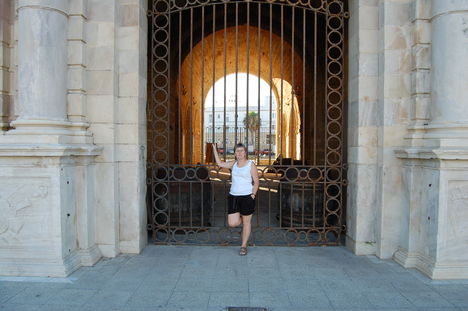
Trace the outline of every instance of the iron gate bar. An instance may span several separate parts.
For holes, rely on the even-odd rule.
[[[317,119],[316,121],[317,115],[317,54],[315,51],[314,56],[314,66],[313,64],[314,72],[314,106],[313,104],[314,110],[314,126],[313,133],[314,137],[313,142],[314,142],[313,157],[313,166],[317,165],[316,159],[317,145],[317,139],[315,127],[317,126]],[[317,49],[317,12],[314,12],[314,49]]]
[[[192,194],[192,183],[189,183],[189,189],[190,193],[189,198],[189,205],[190,209],[189,207],[190,213],[190,227],[193,227],[193,210],[192,203],[193,205]]]
[[[306,91],[305,68],[306,60],[305,62],[306,56],[306,48],[305,50],[306,42],[306,22],[307,24],[306,16],[307,12],[303,9],[303,22],[302,20],[303,26],[303,37],[302,48],[303,46],[302,57],[303,61],[302,64],[303,65],[302,70],[303,75],[302,76],[302,118],[301,122],[302,136],[302,146],[301,150],[302,154],[302,164],[305,165],[305,136],[306,130],[305,126],[306,122],[305,111]]]
[[[257,9],[258,24],[257,25],[258,30],[257,35],[257,53],[258,59],[257,57],[258,73],[257,71],[258,80],[257,93],[258,97],[257,108],[258,122],[259,122],[258,126],[257,139],[256,137],[257,146],[256,151],[257,149],[257,165],[260,165],[260,141],[261,115],[260,106],[261,84],[261,39],[261,5],[259,2]],[[259,200],[255,200],[255,205],[257,212],[257,226],[259,226],[260,210],[261,205],[259,204]]]
[[[205,36],[204,32],[205,20],[205,6],[202,6],[202,24],[201,35],[202,53],[202,57],[201,55],[202,60],[201,71],[202,69],[201,77],[202,75],[201,84],[201,92],[200,105],[203,105],[205,101],[204,94],[204,83],[205,79],[204,72],[204,64],[205,60],[204,47]],[[200,157],[203,161],[204,157],[204,135],[205,131],[201,130],[200,133]],[[204,113],[201,113],[201,117],[200,118],[201,122],[200,127],[202,129],[204,128]]]
[[[270,85],[269,92],[270,100],[269,105],[270,103],[269,110],[269,136],[270,134],[269,143],[269,153],[268,151],[269,160],[268,165],[271,165],[271,154],[272,146],[271,142],[272,132],[272,90],[273,86],[272,73],[272,23],[272,5],[270,2],[269,9],[269,54],[269,67],[270,65],[269,76],[270,80],[269,81],[269,87]],[[269,207],[271,202],[270,197],[269,199]],[[276,143],[276,147],[277,149],[277,145]]]
[[[215,113],[215,88],[216,80],[215,76],[216,70],[216,58],[214,57],[215,53],[216,33],[216,6],[213,5],[213,21],[212,28],[213,26],[212,34],[213,38],[212,55],[213,60],[212,79],[213,98],[212,117],[212,142],[215,143],[215,129],[214,125]]]
[[[257,52],[258,60],[257,58],[258,66],[258,88],[257,86],[258,93],[257,91],[258,97],[258,114],[259,120],[261,120],[260,115],[261,115],[260,110],[260,101],[261,71],[261,33],[261,5],[262,4],[258,3],[258,15],[257,13],[258,20],[258,24],[257,29],[258,27],[257,39],[258,37],[257,46]],[[260,164],[260,124],[259,124],[257,136],[257,164]],[[257,202],[257,207],[259,206],[258,203],[258,199]]]
[[[295,150],[294,145],[296,141],[296,137],[294,120],[295,96],[295,76],[294,59],[295,59],[294,55],[295,31],[294,33],[295,27],[295,11],[294,7],[291,7],[292,12],[291,31],[291,41],[292,39],[291,48],[291,95],[290,93],[291,99],[291,121],[289,127],[289,146],[291,158],[295,158],[296,153]],[[291,137],[293,141],[291,143]],[[292,212],[292,207],[291,210]]]
[[[166,122],[166,127],[167,139],[166,152],[168,162],[169,160],[169,155],[167,151],[168,151],[170,144],[170,126],[169,122]],[[171,14],[168,14],[168,30],[169,34],[167,37],[168,42],[168,46],[172,45],[171,44],[171,35],[170,37],[171,29]],[[170,57],[169,56],[167,60],[168,62],[167,71],[168,81],[171,81],[170,59]],[[169,94],[171,94],[171,87],[170,83],[168,83],[167,88],[167,101],[169,101]],[[167,112],[169,116],[171,112],[171,105],[167,104]]]
[[[227,57],[227,42],[226,38],[227,24],[227,5],[225,2],[224,7],[224,37],[223,41],[224,51],[224,59],[223,57],[224,65],[224,77],[223,81],[224,89],[224,96],[223,100],[224,100],[223,104],[224,110],[224,123],[225,125],[226,115],[226,110],[227,106],[226,101],[226,79],[227,71],[226,73]],[[226,133],[226,126],[224,126],[223,129],[223,139],[224,157],[223,155],[224,161],[226,161],[227,155]]]
[[[192,117],[193,111],[193,7],[191,7],[190,10],[190,65],[190,89],[189,93],[190,109],[190,113],[189,124],[192,125],[193,115]],[[190,131],[189,139],[190,159],[189,163],[192,164],[193,162],[193,126],[189,126],[189,133]]]
[[[282,228],[282,218],[283,220],[282,214],[283,212],[281,199],[282,197],[282,188],[280,183],[279,187],[279,191],[280,195],[279,196],[280,200],[279,217],[279,228]]]
[[[215,200],[214,195],[214,189],[212,189],[211,194],[211,206],[212,222],[214,225],[215,221],[214,204]],[[225,222],[223,225],[225,226]],[[210,171],[210,168],[209,169]]]
[[[180,75],[181,69],[181,55],[182,47],[181,45],[182,39],[181,37],[182,33],[180,29],[182,29],[182,11],[179,11],[179,30],[178,34],[179,34],[178,39],[178,71],[179,75],[178,84],[178,88],[179,92],[178,97],[178,124],[181,124],[181,105],[182,91]],[[181,127],[179,125],[178,128],[178,156],[179,160],[178,163],[181,163],[182,147],[181,131]]]
[[[200,191],[201,198],[200,203],[201,201],[201,227],[204,227],[204,191],[203,187],[204,185],[205,184],[201,183],[201,193]]]
[[[227,215],[227,200],[224,200],[224,214]],[[224,184],[224,197],[226,197],[227,189],[227,185],[226,183],[222,183]],[[227,224],[226,221],[226,217],[224,217],[224,224],[225,228]]]
[[[179,195],[178,198],[178,209],[179,227],[183,226],[182,225],[182,212],[181,208],[182,204],[181,205],[182,201],[181,188],[182,184],[179,183],[178,186]],[[169,216],[170,217],[170,214],[171,209],[169,209]],[[169,219],[170,222],[170,219],[169,217]]]
[[[324,144],[325,154],[325,166],[327,169],[328,163],[329,165],[328,158],[328,144],[330,124],[326,121],[326,130],[324,134],[325,136]],[[328,73],[329,65],[329,60],[327,56],[329,55],[329,43],[327,39],[325,42],[326,51],[325,56],[325,81],[328,81],[329,77],[329,71]],[[328,110],[330,102],[329,101],[329,92],[327,83],[324,84],[325,90],[325,100],[326,106],[324,111],[325,113],[325,120],[327,121],[329,116],[328,115]],[[328,201],[328,199],[326,195],[326,191],[324,191],[324,197],[323,195],[324,200],[323,209],[324,219],[323,226],[325,229],[327,221],[327,210],[326,206]],[[326,24],[325,28],[326,36],[325,36],[328,40],[329,32],[328,21],[328,17],[326,15]],[[326,181],[323,188],[326,189]]]
[[[236,2],[235,5],[235,31],[236,49],[235,64],[236,62],[235,69],[235,144],[238,143],[237,133],[238,129],[238,2]]]
[[[341,93],[340,91],[341,99],[338,103],[340,107],[341,115],[341,119],[343,118],[343,112],[345,108],[344,105],[344,84],[343,82],[345,78],[344,71],[344,52],[345,48],[344,44],[344,40],[342,39],[339,45],[341,49],[340,57],[342,58],[341,63],[342,68],[340,78],[338,81],[341,81]],[[341,168],[341,174],[343,177],[343,157],[344,153],[343,148],[343,139],[345,139],[344,134],[342,141],[338,144],[338,148],[340,151],[338,154],[340,160],[338,164]],[[342,208],[337,208],[337,217],[339,221],[339,225],[342,226],[342,221],[343,205],[342,203]],[[345,27],[344,16],[339,16],[340,23],[340,27],[343,34],[345,31]],[[344,202],[343,193],[343,185],[337,185],[339,190],[340,202]],[[344,120],[341,120],[341,127],[341,131],[343,131]],[[342,6],[340,11],[344,11],[344,4],[339,4]],[[339,140],[339,136],[337,139]]]
[[[294,52],[295,34],[294,29],[295,31],[295,8],[291,7],[292,12],[291,25],[291,41],[292,39],[291,48],[291,95],[290,93],[291,99],[291,115],[290,119],[291,119],[289,126],[289,150],[291,158],[294,159],[297,153],[295,149],[296,138],[296,134],[294,120],[295,96],[295,74],[294,61],[295,57]],[[290,186],[290,227],[293,228],[293,186]]]
[[[293,223],[292,221],[293,217],[293,211],[292,206],[293,206],[292,202],[293,198],[293,187],[291,186],[288,188],[290,189],[289,194],[289,206],[290,216],[289,227],[291,227],[292,229]],[[284,184],[280,184],[280,185],[282,188]]]
[[[272,15],[273,17],[272,10],[272,5],[270,2],[269,9],[269,69],[269,109],[269,149],[268,156],[269,158],[268,165],[271,165],[272,143],[271,145],[272,137],[272,87],[273,82],[272,77],[272,50],[273,52],[272,45]],[[268,227],[271,227],[271,208],[268,208]],[[268,206],[271,207],[271,193],[272,192],[268,191]],[[271,181],[269,181],[268,187],[271,188]],[[277,143],[276,146],[277,149]]]
[[[283,6],[281,6],[281,39],[280,43],[281,41],[280,69],[281,73],[280,74],[281,84],[280,95],[281,93],[280,106],[280,129],[279,133],[280,139],[280,154],[283,155],[283,72],[284,68],[283,65],[283,61],[284,55],[283,55],[284,29],[284,22],[283,24],[284,17]],[[283,162],[282,156],[280,159],[280,166],[281,164],[282,166]],[[281,224],[280,222],[280,226],[281,228]]]
[[[306,133],[305,124],[305,109],[306,93],[305,70],[306,58],[305,54],[306,36],[306,15],[307,11],[303,10],[303,26],[302,33],[303,37],[302,46],[303,47],[302,54],[302,94],[302,121],[301,119],[302,145],[301,149],[302,157],[302,165],[305,166],[305,131]],[[305,185],[302,183],[302,216],[301,223],[304,228],[304,215],[305,211],[304,200]]]
[[[341,87],[340,94],[342,98],[339,102],[340,106],[342,131],[346,121],[344,119],[345,110],[346,108],[344,104],[345,102],[344,96],[345,92],[345,67],[344,69],[345,60],[344,60],[346,48],[343,35],[341,45],[341,63],[343,67],[340,79],[341,83]],[[338,186],[340,191],[339,197],[340,195],[341,208],[338,208],[339,214],[340,225],[345,232],[345,225],[342,221],[344,210],[346,207],[346,205],[342,203],[346,201],[346,199],[344,196],[344,188],[347,182],[346,179],[342,178],[342,184]],[[346,140],[346,136],[342,133],[342,139],[340,143],[341,149],[339,146],[341,158],[340,164],[341,168],[341,176],[345,176],[344,170],[346,166],[344,162],[345,153],[344,148],[344,140]],[[346,32],[345,21],[346,15],[340,17],[341,29],[343,34]],[[344,12],[344,4],[343,5],[342,9]]]
[[[249,70],[250,60],[250,4],[248,1],[246,4],[247,15],[246,24],[247,24],[246,31],[246,40],[247,44],[246,53],[246,86],[246,117],[243,119],[248,118],[249,112],[249,78],[250,74]],[[250,130],[248,127],[246,130],[246,142],[244,142],[247,147],[247,155],[248,157],[249,138],[249,134]],[[243,141],[243,139],[240,140]]]

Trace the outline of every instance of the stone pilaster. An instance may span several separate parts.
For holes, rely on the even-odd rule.
[[[426,0],[424,11],[431,12],[430,17],[431,27],[430,31],[431,47],[430,79],[424,79],[425,89],[430,82],[431,97],[421,122],[415,127],[410,127],[407,148],[397,151],[397,155],[404,160],[408,203],[408,222],[407,235],[402,240],[401,248],[395,255],[395,259],[406,267],[415,267],[435,279],[468,278],[468,254],[465,249],[468,238],[468,194],[468,119],[466,89],[468,82],[466,48],[468,41],[466,22],[468,11],[468,0],[452,1],[439,1],[434,0],[430,3]],[[418,94],[417,83],[413,83],[413,93]]]
[[[9,0],[0,1],[0,131],[8,129],[9,125],[9,117],[11,113],[10,110],[13,97],[11,84],[12,70],[12,52],[11,54],[13,39],[12,34],[14,11],[12,5],[13,2]]]
[[[432,92],[431,119],[427,128],[428,132],[426,138],[433,140],[435,146],[451,148],[468,147],[468,105],[468,97],[466,96],[468,80],[468,59],[466,55],[468,44],[468,38],[466,22],[468,14],[468,0],[459,0],[457,1],[432,1],[432,65],[431,86]]]
[[[138,253],[146,246],[148,233],[146,226],[147,221],[146,214],[146,159],[145,154],[146,136],[147,70],[146,40],[148,31],[147,18],[147,7],[145,1],[121,1],[118,8],[119,12],[117,35],[118,71],[118,99],[116,103],[117,116],[115,149],[119,174],[119,194],[120,206],[126,208],[120,208],[119,219],[120,226],[119,231],[119,248],[122,253]]]
[[[431,19],[431,0],[414,0],[412,7],[412,12],[413,40],[411,48],[412,61],[411,84],[411,96],[412,100],[410,114],[410,123],[408,136],[413,146],[421,146],[421,139],[424,133],[425,127],[428,123],[430,118],[431,90]]]
[[[119,89],[117,41],[116,31],[117,27],[119,4],[113,0],[89,0],[86,28],[87,38],[86,58],[87,114],[94,137],[94,142],[103,148],[102,154],[96,158],[96,190],[99,194],[98,208],[96,210],[96,221],[99,225],[96,229],[96,240],[104,257],[114,257],[120,253],[119,244],[119,217],[120,212],[119,191],[119,168],[117,162],[118,156],[116,145],[117,138],[116,127],[119,110],[115,104],[119,97]]]
[[[80,134],[85,136],[89,136],[86,131],[89,126],[86,107],[87,99],[86,73],[87,67],[86,55],[87,45],[87,39],[86,25],[88,18],[88,0],[74,0],[70,2],[68,33],[67,39],[68,45],[68,57],[67,61],[68,67],[67,95],[68,105],[68,118],[71,123],[71,127],[76,134]]]
[[[401,161],[395,157],[394,150],[401,147],[401,142],[406,134],[408,121],[411,96],[411,68],[410,64],[411,54],[411,26],[410,9],[412,0],[381,0],[379,4],[379,88],[379,106],[377,114],[378,126],[378,147],[377,156],[378,160],[377,195],[375,210],[376,253],[380,258],[391,258],[397,249],[403,224],[402,219],[404,214],[402,177],[403,169]]]
[[[348,177],[347,206],[347,224],[346,245],[355,253],[361,255],[375,254],[376,248],[375,223],[374,219],[376,196],[377,161],[378,119],[378,79],[379,70],[378,66],[379,38],[379,9],[377,1],[364,1],[354,0],[349,2],[350,13],[349,28],[349,94],[348,100],[349,104],[348,111]]]

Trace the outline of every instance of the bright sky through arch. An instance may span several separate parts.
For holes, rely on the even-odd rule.
[[[259,91],[260,91],[260,105],[264,105],[264,98],[270,96],[270,87],[267,82],[260,78],[260,89],[258,87],[258,77],[249,73],[249,110],[255,110],[254,108],[258,107]],[[247,73],[238,73],[238,84],[237,89],[238,107],[246,106],[247,98]],[[235,84],[236,82],[236,74],[231,74],[226,76],[226,107],[235,106],[234,102],[229,100],[230,99],[235,98],[236,90]],[[224,77],[215,82],[215,107],[224,107]],[[205,99],[205,110],[209,109],[209,107],[213,107],[213,87],[211,87]],[[276,102],[273,91],[271,93],[273,97],[272,102],[272,109],[275,110],[276,106]]]

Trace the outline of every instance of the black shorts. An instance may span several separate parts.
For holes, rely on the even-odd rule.
[[[241,215],[246,216],[253,214],[255,209],[255,199],[254,199],[249,195],[236,196],[229,194],[228,197],[228,214],[240,213]]]

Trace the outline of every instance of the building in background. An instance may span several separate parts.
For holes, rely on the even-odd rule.
[[[258,132],[253,139],[252,134],[245,130],[244,121],[247,111],[247,107],[245,98],[238,98],[237,109],[235,103],[235,95],[231,95],[226,101],[226,110],[224,107],[224,101],[217,101],[214,107],[213,113],[213,105],[207,102],[204,112],[204,138],[205,142],[213,142],[213,127],[215,137],[214,141],[220,147],[232,149],[236,143],[236,137],[238,142],[243,142],[247,147],[247,138],[249,142],[249,151],[253,152],[256,150],[262,151],[271,150],[274,154],[276,150],[276,133],[277,121],[276,117],[277,111],[276,97],[264,96],[260,99],[260,109],[258,109],[258,101],[249,104],[249,113],[253,112],[260,116],[260,127]],[[226,137],[226,144],[224,144],[224,137]],[[270,116],[270,103],[272,108]],[[237,122],[236,119],[236,110],[237,112]],[[260,139],[257,141],[258,134]]]

